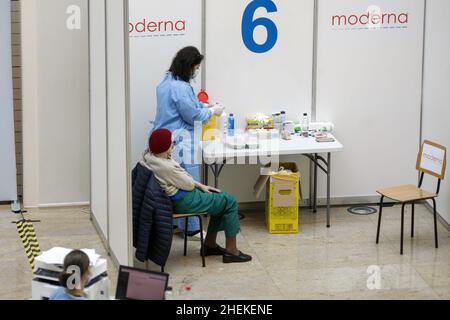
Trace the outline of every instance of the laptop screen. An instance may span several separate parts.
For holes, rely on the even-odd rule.
[[[164,273],[148,271],[129,267],[121,266],[119,271],[116,294],[116,299],[121,300],[164,300],[164,297],[168,282],[169,275]]]

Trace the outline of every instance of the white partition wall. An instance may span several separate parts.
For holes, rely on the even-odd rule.
[[[424,0],[380,0],[375,3],[369,0],[319,0],[318,29],[317,88],[317,119],[331,121],[336,125],[336,135],[345,146],[345,152],[335,155],[332,167],[332,194],[334,198],[368,197],[376,194],[375,190],[379,187],[409,183],[417,184],[417,174],[415,164],[420,137],[422,58],[423,42]]]
[[[195,46],[201,50],[202,46],[202,0],[161,0],[157,1],[139,0],[129,0],[130,21],[129,25],[130,37],[130,83],[132,147],[132,156],[131,160],[133,165],[137,163],[148,143],[148,134],[151,127],[150,122],[154,120],[156,112],[156,87],[161,82],[177,51],[186,46]],[[193,85],[198,92],[200,88],[200,80]]]
[[[246,116],[256,112],[271,113],[275,111],[287,111],[287,119],[298,121],[304,112],[311,113],[312,88],[314,16],[314,0],[303,1],[291,0],[259,1],[220,1],[206,1],[206,88],[211,98],[224,104],[227,112],[235,114],[237,128],[245,128]],[[252,187],[259,173],[259,166],[227,166],[221,177],[221,188],[226,191],[233,191],[241,202],[255,201],[252,191]],[[307,161],[301,161],[302,180],[306,182],[309,165]],[[262,17],[268,27],[256,26]],[[308,186],[306,183],[303,190],[306,195]],[[296,158],[287,160],[300,161]]]
[[[90,119],[91,125],[90,129],[91,133],[91,210],[101,232],[104,238],[108,240],[108,185],[107,176],[108,172],[107,159],[107,120],[106,97],[106,32],[105,9],[105,0],[101,1],[89,1],[89,14],[90,18],[89,22],[90,46]]]
[[[88,45],[88,0],[30,0],[21,2],[21,52],[22,62],[23,130],[24,206],[31,207],[89,205],[89,182],[90,178],[89,165],[89,68]]]
[[[128,57],[128,35],[127,31],[128,17],[128,1],[104,0],[106,1],[90,1],[91,39],[91,111],[92,167],[92,177],[97,180],[92,189],[92,213],[107,240],[110,252],[116,258],[118,263],[128,265],[132,264],[131,235],[131,213],[130,184],[131,169],[129,165],[129,138]]]
[[[0,0],[0,92],[0,201],[17,201],[16,163],[15,152],[14,125],[13,110],[13,95],[12,72],[11,49],[11,17],[10,0]]]
[[[445,146],[450,150],[450,129],[449,125],[450,113],[450,39],[447,32],[450,28],[450,22],[448,18],[450,14],[450,1],[444,0],[432,0],[427,2],[427,6],[425,42],[425,54],[423,112],[423,123],[422,138],[434,141]],[[449,163],[447,166],[447,175],[442,184],[439,198],[437,199],[438,211],[443,218],[450,224],[450,202]],[[431,191],[435,191],[437,180],[432,177],[427,177],[424,181],[424,188]]]
[[[107,35],[106,39],[107,65],[107,99],[108,127],[107,131],[108,139],[108,203],[109,225],[109,245],[121,264],[131,263],[130,240],[131,212],[130,208],[131,204],[130,193],[131,181],[131,172],[128,159],[130,152],[129,146],[128,117],[129,108],[128,93],[128,38],[126,26],[128,19],[128,1],[106,0],[106,23]]]

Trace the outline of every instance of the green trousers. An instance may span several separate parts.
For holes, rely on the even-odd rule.
[[[238,205],[236,199],[231,195],[225,192],[219,193],[207,193],[197,188],[188,193],[181,199],[173,201],[174,209],[175,212],[180,214],[197,213],[207,213],[210,218],[208,229],[208,232],[212,233],[216,233],[220,231],[224,231],[226,237],[234,237],[240,232],[240,226],[238,212]]]

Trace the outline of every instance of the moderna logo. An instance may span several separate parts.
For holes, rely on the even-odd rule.
[[[431,154],[425,153],[423,153],[423,157],[429,160],[430,161],[434,162],[436,165],[441,166],[442,166],[443,162],[443,159],[438,158],[435,156]]]
[[[151,19],[144,18],[137,21],[129,21],[129,29],[130,37],[157,37],[184,36],[186,32],[187,28],[187,24],[186,20],[178,19],[180,20],[160,20],[156,21]]]
[[[410,14],[406,12],[383,12],[380,7],[372,6],[365,12],[357,14],[339,14],[331,16],[331,25],[334,30],[369,30],[392,29],[407,29],[410,21]]]

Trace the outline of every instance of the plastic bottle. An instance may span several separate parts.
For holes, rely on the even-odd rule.
[[[221,139],[225,138],[227,135],[228,121],[228,117],[227,113],[223,112],[219,119],[218,125],[218,129],[219,133]]]
[[[228,135],[230,136],[234,136],[235,128],[235,120],[233,112],[232,114],[231,112],[228,118]]]
[[[282,123],[281,119],[281,113],[279,112],[277,112],[272,114],[274,121],[274,128],[280,131],[282,130],[283,121]]]
[[[303,137],[309,137],[309,118],[307,113],[304,113],[302,118],[301,121],[301,132]]]
[[[286,113],[285,111],[281,111],[280,115],[281,119],[280,117],[280,122],[284,124],[287,120],[286,121],[287,117],[286,119]]]
[[[164,299],[167,300],[173,300],[173,289],[170,287],[168,287],[165,292],[165,295]]]

